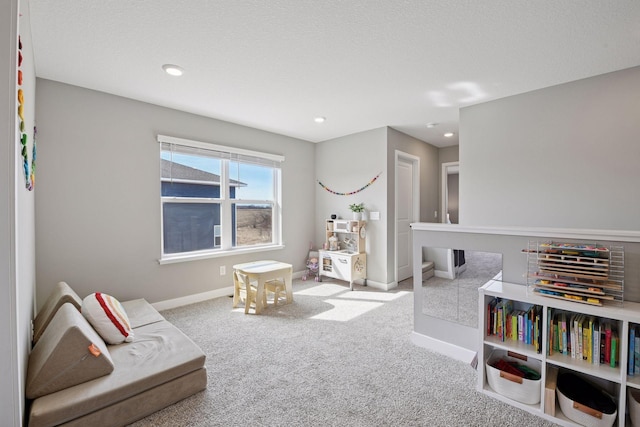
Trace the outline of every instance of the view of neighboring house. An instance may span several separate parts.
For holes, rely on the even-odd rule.
[[[186,203],[177,201],[163,203],[163,245],[165,253],[176,253],[191,250],[209,249],[220,247],[220,230],[221,224],[220,207],[219,203]],[[180,198],[220,199],[220,176],[165,159],[161,159],[161,197]],[[235,199],[237,187],[245,184],[231,179],[230,198]],[[236,214],[232,210],[233,237],[235,242],[235,232]]]

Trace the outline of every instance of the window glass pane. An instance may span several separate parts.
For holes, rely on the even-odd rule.
[[[187,197],[220,198],[220,180],[221,160],[204,156],[189,154],[185,154],[168,151],[161,151],[162,196],[169,197]]]
[[[186,254],[193,252],[221,252],[240,247],[244,248],[280,243],[280,225],[272,223],[280,217],[276,200],[280,190],[280,176],[281,156],[260,153],[226,147],[194,141],[167,141],[160,144],[161,172],[163,254],[169,255]],[[223,222],[231,227],[222,229]]]
[[[273,209],[271,204],[234,204],[235,222],[236,226],[235,239],[235,246],[247,246],[272,243],[272,225]]]
[[[216,203],[176,203],[164,202],[163,207],[164,254],[210,249],[220,247],[220,205]]]
[[[273,168],[254,164],[231,161],[229,165],[229,169],[231,192],[231,199],[256,200],[274,200],[274,195],[273,189],[274,185],[274,177]]]

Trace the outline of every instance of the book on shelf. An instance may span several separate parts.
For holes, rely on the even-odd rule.
[[[510,332],[509,336],[511,340],[517,341],[518,331],[518,326],[517,311],[515,311],[510,314]]]
[[[634,370],[636,374],[640,374],[640,331],[636,329],[635,334],[634,359],[635,368]]]
[[[635,375],[635,331],[633,327],[630,327],[629,331],[628,352],[628,369],[627,373],[630,377]]]
[[[514,309],[514,302],[510,300],[502,299],[495,297],[490,300],[487,304],[487,313],[486,336],[494,336],[501,341],[519,341],[526,344],[533,345],[535,349],[539,354],[542,350],[542,335],[540,330],[542,323],[542,306],[533,305],[524,310]]]
[[[547,336],[548,340],[547,345],[547,355],[549,356],[553,355],[553,326],[554,322],[551,308],[548,308],[547,315]]]
[[[605,327],[605,345],[604,364],[609,364],[611,363],[610,359],[611,351],[611,345],[612,331],[611,326],[608,322]]]
[[[559,354],[594,365],[608,365],[614,367],[620,365],[620,354],[621,344],[617,328],[614,322],[604,319],[577,313],[571,313],[549,308],[547,308],[547,323],[546,350],[548,356]],[[629,330],[633,330],[634,344],[629,343],[629,364],[627,368],[631,373],[631,368],[636,375],[640,374],[640,327],[634,327]],[[542,337],[540,333],[540,325],[536,323],[534,331],[536,351],[541,352],[542,346]],[[541,318],[541,308],[534,318],[537,323]]]
[[[536,352],[538,353],[542,353],[542,347],[543,349],[542,340],[543,336],[542,331],[542,317],[543,319],[542,311],[542,307],[540,306],[536,306],[535,312],[536,318],[537,333],[536,334]]]
[[[612,329],[611,338],[611,347],[610,362],[610,366],[615,368],[618,364],[619,360],[619,341],[617,331],[613,330]]]
[[[497,302],[497,298],[493,298],[487,305],[487,336],[493,335],[494,325],[495,307]]]
[[[567,355],[571,353],[569,351],[568,353],[567,338],[567,327],[566,314],[561,312],[560,317],[560,327],[562,340],[561,345],[562,351],[561,349],[562,354]]]
[[[592,364],[596,365],[600,364],[600,323],[598,319],[595,319],[593,323],[592,340],[593,340],[592,347]]]
[[[593,318],[589,317],[584,319],[583,328],[583,360],[587,361],[588,363],[592,363],[592,357],[591,353],[592,343],[592,336]]]
[[[552,335],[553,341],[551,344],[554,354],[561,353],[561,345],[558,343],[561,343],[561,336],[560,317],[558,312],[554,310],[552,314],[553,324],[551,325],[553,330]]]
[[[571,316],[570,328],[569,333],[571,345],[571,349],[570,354],[572,358],[582,358],[582,334],[583,333],[579,332],[581,327],[580,320],[581,315],[578,314]]]
[[[525,322],[524,320],[525,316],[525,312],[519,309],[518,314],[518,339],[520,342],[524,342],[524,326]]]

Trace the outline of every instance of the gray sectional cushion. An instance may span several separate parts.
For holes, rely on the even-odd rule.
[[[122,426],[130,424],[198,392],[205,389],[207,384],[207,369],[203,367],[173,380],[147,390],[129,398],[61,424],[53,417],[53,413],[42,406],[38,406],[38,410],[31,412],[28,427],[49,427],[54,426],[77,427],[105,427]]]
[[[34,329],[33,343],[35,345],[53,317],[62,304],[67,303],[72,303],[79,311],[83,300],[64,282],[57,283],[47,299],[36,316],[33,323]]]
[[[71,303],[65,303],[59,308],[30,354],[26,386],[26,397],[32,399],[49,394],[111,373],[114,369],[114,365],[108,349],[104,342],[78,310]]]
[[[135,328],[136,341],[108,347],[116,369],[110,374],[39,398],[32,402],[30,418],[30,426],[62,424],[118,403],[158,386],[203,368],[206,356],[199,347],[181,331],[165,320]]]
[[[121,303],[128,316],[132,328],[136,328],[161,321],[166,319],[150,304],[144,299],[137,299],[124,302]]]

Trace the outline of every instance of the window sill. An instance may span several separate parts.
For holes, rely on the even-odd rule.
[[[247,248],[238,248],[229,250],[210,252],[200,252],[187,254],[171,255],[161,258],[157,261],[160,265],[192,261],[207,259],[216,258],[254,253],[276,250],[284,249],[284,245],[270,245]]]

